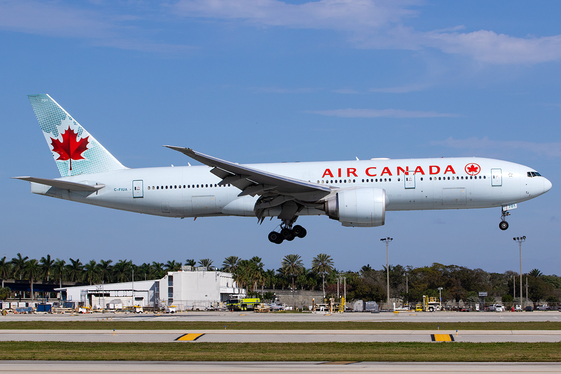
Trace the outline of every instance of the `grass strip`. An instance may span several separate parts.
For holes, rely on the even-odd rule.
[[[372,361],[411,362],[561,362],[561,343],[420,343],[416,342],[398,343],[221,343],[86,343],[64,342],[0,342],[0,360],[31,360],[124,361]]]
[[[4,321],[0,321],[0,329],[25,330],[115,330],[221,330],[225,329],[238,330],[438,330],[488,330],[561,330],[561,322],[430,322],[367,322],[345,321],[335,322],[331,321],[319,322],[224,322],[198,321],[125,321],[121,320],[77,321]]]

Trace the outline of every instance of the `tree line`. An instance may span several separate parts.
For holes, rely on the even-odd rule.
[[[127,282],[144,280],[161,279],[170,271],[180,271],[184,265],[233,273],[234,281],[251,293],[262,293],[266,290],[287,289],[322,291],[326,297],[336,296],[338,289],[341,295],[346,291],[348,301],[355,299],[381,301],[386,299],[386,284],[387,270],[385,266],[378,270],[366,265],[358,271],[343,271],[336,269],[330,255],[321,253],[314,257],[309,268],[305,267],[300,255],[292,254],[284,256],[278,269],[265,269],[262,259],[258,255],[246,260],[236,256],[226,257],[220,266],[213,266],[212,259],[188,259],[183,262],[172,260],[165,263],[155,262],[136,265],[130,260],[102,260],[83,263],[78,259],[54,259],[49,255],[36,260],[19,253],[9,261],[5,256],[0,261],[0,272],[5,298],[10,295],[4,286],[5,280],[10,279],[29,282],[31,291],[38,281],[56,284],[62,287],[63,283],[88,284]],[[519,274],[511,271],[500,273],[487,272],[481,269],[471,269],[461,266],[435,263],[429,266],[416,267],[397,265],[389,267],[390,297],[410,302],[422,301],[423,295],[438,297],[440,287],[443,300],[479,302],[479,292],[486,292],[489,298],[500,298],[505,302],[513,301],[514,296],[519,297]],[[528,298],[534,302],[544,301],[558,304],[561,296],[561,277],[543,274],[536,268],[524,275],[524,293],[528,283]],[[345,277],[346,290],[337,282]]]

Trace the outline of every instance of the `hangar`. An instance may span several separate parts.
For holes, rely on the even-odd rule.
[[[72,302],[77,305],[90,307],[95,310],[100,309],[123,309],[128,307],[139,306],[157,309],[174,305],[177,311],[203,309],[222,307],[231,294],[245,294],[245,289],[239,287],[230,273],[198,267],[184,266],[181,271],[170,272],[161,279],[119,283],[87,285],[61,288],[63,295],[67,302]]]

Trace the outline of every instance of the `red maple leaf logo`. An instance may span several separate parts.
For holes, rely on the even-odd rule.
[[[74,130],[71,130],[69,126],[68,129],[61,133],[62,138],[62,142],[55,138],[51,138],[51,144],[53,147],[52,151],[57,153],[60,155],[56,160],[64,161],[69,160],[70,165],[69,169],[72,170],[72,160],[79,160],[84,159],[81,154],[88,149],[87,146],[89,142],[88,140],[89,136],[79,140],[77,139],[78,135]]]
[[[478,175],[481,169],[479,165],[474,163],[473,163],[465,165],[465,169],[466,173],[470,175]]]

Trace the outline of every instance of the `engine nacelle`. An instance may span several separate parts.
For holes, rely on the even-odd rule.
[[[341,222],[343,226],[354,227],[373,227],[385,225],[385,218],[386,196],[385,190],[378,188],[353,188],[355,189],[341,190],[325,201],[325,210],[329,217],[337,220]]]

